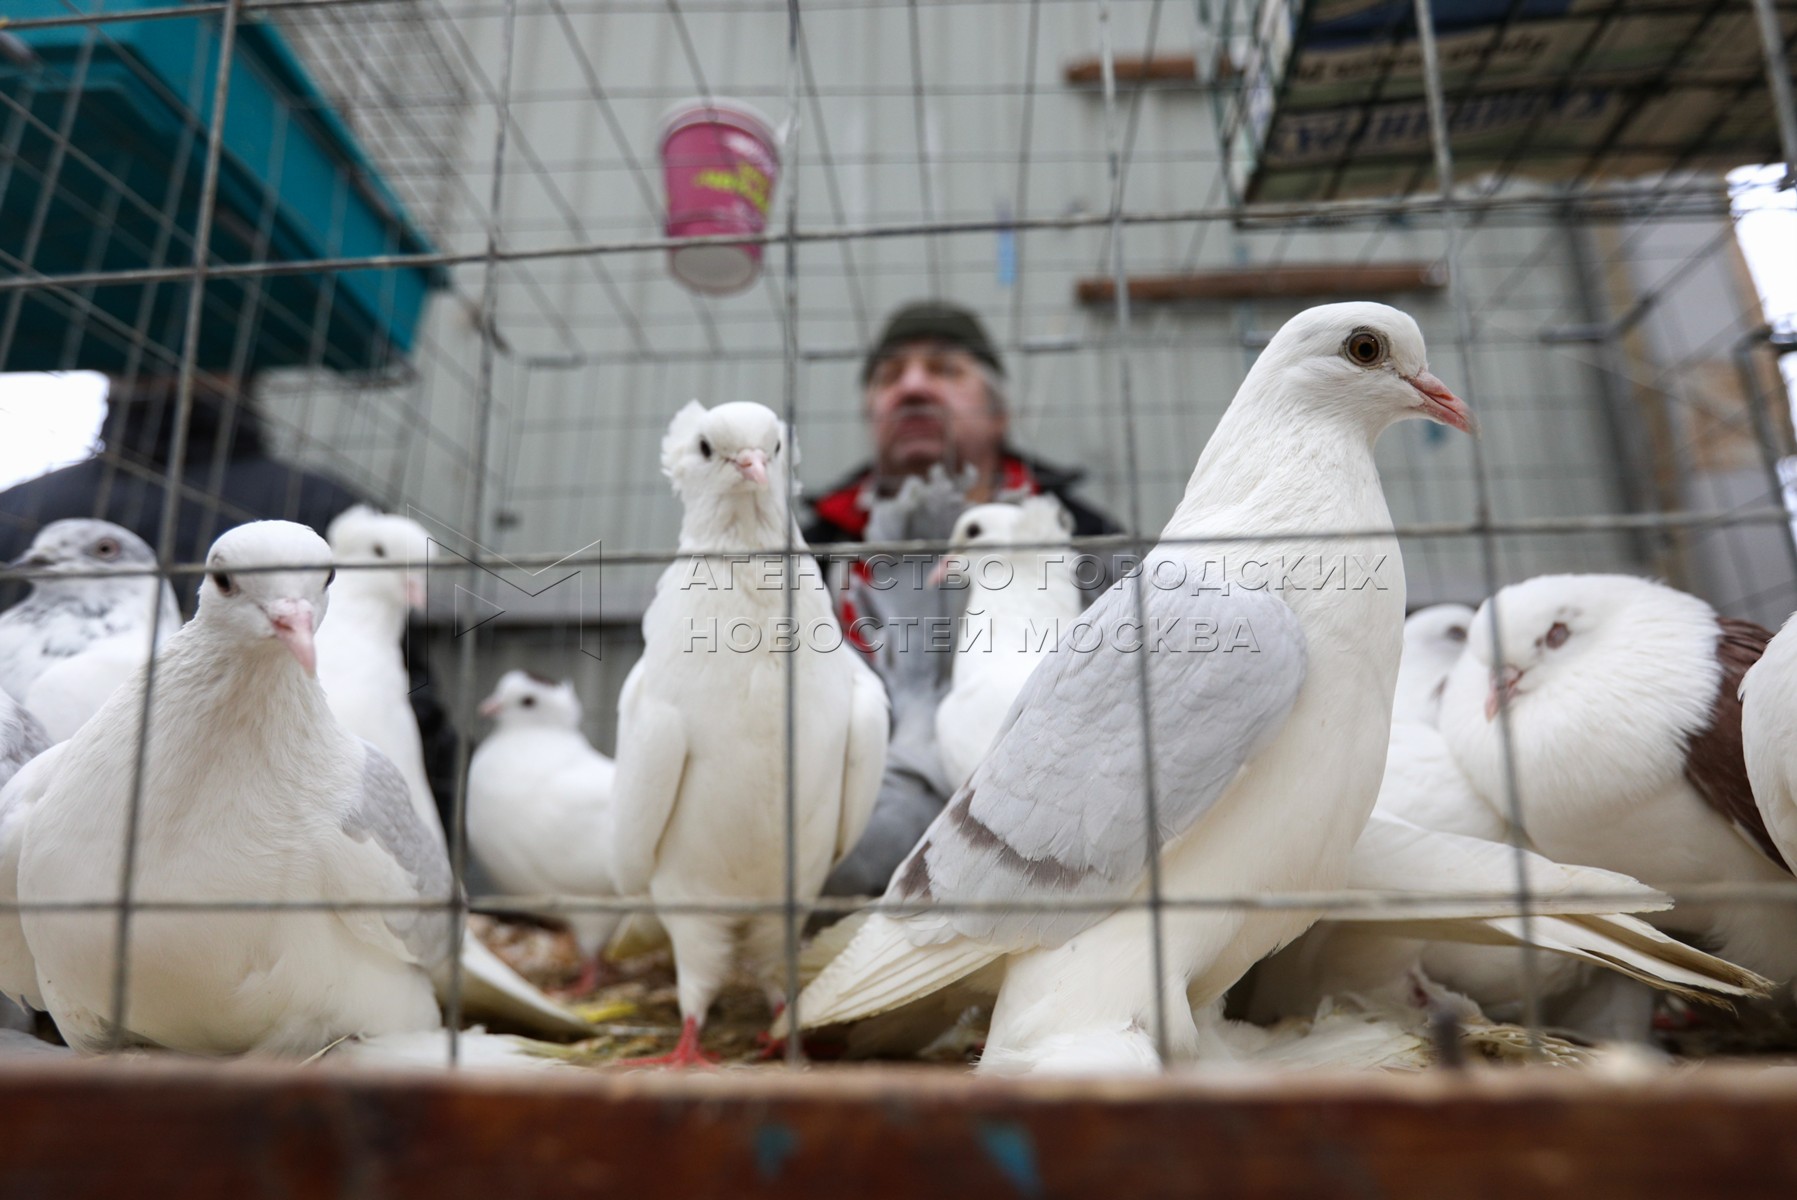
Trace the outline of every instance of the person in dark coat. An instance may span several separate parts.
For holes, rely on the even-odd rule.
[[[309,526],[323,536],[332,519],[348,507],[372,501],[326,474],[282,461],[268,452],[262,420],[239,386],[200,374],[195,380],[171,557],[173,565],[202,563],[212,542],[228,529],[253,520],[285,519]],[[130,529],[158,550],[167,469],[173,453],[177,418],[178,381],[173,374],[111,380],[101,434],[104,450],[89,459],[47,473],[0,492],[0,561],[11,562],[21,556],[42,526],[66,518],[100,518]],[[453,797],[458,737],[429,680],[422,636],[407,637],[407,664],[430,784],[448,829]],[[194,610],[197,578],[171,579],[184,611]]]
[[[935,299],[906,305],[893,314],[864,360],[860,378],[875,455],[811,501],[812,516],[802,529],[812,547],[862,539],[874,499],[895,493],[905,478],[923,476],[940,463],[957,480],[970,471],[974,480],[965,493],[968,504],[983,503],[1003,495],[1052,493],[1073,516],[1075,537],[1120,533],[1120,524],[1073,493],[1084,472],[1054,465],[1021,452],[1009,443],[1004,366],[983,325],[971,310]]]
[[[955,601],[929,581],[937,555],[832,556],[832,542],[945,541],[963,506],[1048,492],[1056,497],[1072,517],[1075,537],[1121,533],[1118,523],[1073,493],[1082,474],[1024,454],[1009,443],[1004,365],[978,317],[960,306],[935,300],[909,304],[893,314],[864,360],[860,378],[874,456],[814,500],[802,533],[839,582],[839,612],[846,634],[867,652],[889,690],[895,726],[873,817],[851,854],[835,866],[825,886],[826,895],[877,895],[949,798],[935,747],[934,711],[951,677]],[[1091,557],[1095,570],[1075,570],[1076,579],[1090,592],[1108,585],[1118,570],[1111,554]],[[862,618],[883,620],[877,646],[861,634]],[[905,480],[928,478],[937,466],[943,473],[922,488],[904,488]],[[891,631],[906,628],[916,636],[893,638]]]

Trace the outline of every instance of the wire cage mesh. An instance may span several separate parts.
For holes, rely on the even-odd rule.
[[[1120,0],[600,3],[589,0],[247,0],[159,5],[32,1],[0,31],[1,370],[104,370],[150,432],[151,454],[108,426],[87,511],[145,529],[188,608],[210,537],[253,514],[311,521],[338,496],[314,494],[307,472],[426,525],[435,543],[430,602],[410,649],[433,668],[465,741],[479,728],[473,706],[508,666],[574,679],[595,744],[615,747],[617,695],[642,646],[637,624],[676,547],[679,515],[659,466],[662,431],[685,400],[758,400],[792,420],[805,454],[799,475],[814,493],[867,454],[859,364],[889,310],[919,296],[949,296],[986,316],[1003,353],[1015,443],[1086,470],[1082,494],[1121,517],[1133,552],[1151,547],[1235,388],[1283,320],[1320,299],[1378,296],[1415,315],[1438,366],[1480,413],[1477,442],[1412,422],[1386,435],[1377,457],[1402,548],[1410,605],[1478,600],[1507,582],[1558,571],[1655,575],[1735,615],[1777,626],[1797,603],[1797,566],[1781,473],[1793,449],[1790,396],[1776,364],[1791,331],[1773,327],[1734,236],[1745,203],[1779,193],[1776,171],[1728,184],[1723,169],[1797,157],[1789,77],[1797,7],[1774,0],[1594,5],[1378,5]],[[668,110],[697,98],[750,102],[781,124],[780,165],[758,278],[733,297],[701,296],[671,276],[658,134]],[[289,472],[254,512],[231,487],[230,449],[248,436]],[[1325,908],[1366,897],[1154,895],[1130,903]],[[787,978],[796,980],[801,921],[813,910],[850,907],[788,892],[750,906],[788,917]],[[463,769],[452,771],[447,825],[457,879],[468,869]],[[24,491],[6,514],[14,554],[53,513]],[[468,908],[511,910],[472,875]],[[579,900],[535,897],[532,909],[580,911]],[[1360,19],[1359,42],[1323,36]]]

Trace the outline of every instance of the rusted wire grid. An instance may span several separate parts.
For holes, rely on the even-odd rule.
[[[479,385],[482,402],[481,429],[490,431],[492,420],[492,372],[495,361],[504,354],[493,318],[499,265],[509,262],[525,262],[556,257],[586,257],[664,249],[679,242],[666,239],[635,239],[583,242],[542,250],[506,252],[501,247],[498,193],[503,171],[504,143],[509,121],[499,121],[499,144],[495,154],[494,189],[486,253],[479,256],[447,253],[427,256],[391,256],[290,264],[208,264],[201,254],[191,269],[157,267],[145,272],[92,272],[49,279],[18,278],[0,282],[0,291],[46,288],[74,289],[112,282],[188,282],[194,307],[201,303],[205,278],[248,277],[339,266],[482,264],[487,285],[481,306],[486,317],[480,328],[482,375]],[[781,352],[787,379],[795,382],[800,361],[797,248],[807,241],[853,243],[870,238],[929,235],[932,243],[939,237],[995,231],[1000,228],[1039,230],[1102,227],[1109,230],[1116,278],[1116,335],[1112,343],[1128,350],[1131,346],[1128,290],[1125,286],[1120,234],[1125,227],[1186,220],[1200,227],[1232,220],[1243,215],[1233,207],[1192,210],[1178,214],[1130,214],[1123,209],[1125,166],[1117,140],[1111,142],[1109,154],[1115,185],[1111,209],[1100,218],[1043,218],[1020,215],[1007,222],[965,222],[943,221],[817,231],[800,230],[797,223],[797,196],[789,192],[790,206],[786,232],[761,239],[768,245],[780,240],[788,254],[784,317],[787,335]],[[1481,538],[1487,549],[1489,591],[1496,591],[1495,559],[1490,554],[1491,540],[1505,531],[1547,532],[1570,530],[1668,528],[1778,522],[1787,519],[1782,511],[1632,514],[1506,525],[1490,518],[1488,501],[1481,499],[1479,516],[1472,521],[1399,529],[1408,536],[1437,536],[1452,532]],[[1506,206],[1478,199],[1460,199],[1454,193],[1450,169],[1437,171],[1444,184],[1440,203],[1295,206],[1287,212],[1259,218],[1263,222],[1289,221],[1295,224],[1322,218],[1334,219],[1346,213],[1350,218],[1373,219],[1398,213],[1439,217],[1449,232],[1447,257],[1450,263],[1450,278],[1460,277],[1456,231],[1460,218],[1503,212]],[[191,342],[197,331],[197,313],[189,311],[186,344],[179,362],[183,375],[182,409],[191,402],[193,359]],[[1117,131],[1113,52],[1107,39],[1102,45],[1107,78],[1106,97],[1109,135],[1115,140]],[[653,551],[595,557],[591,565],[674,561],[677,555]],[[1439,73],[1433,68],[1432,104],[1438,160],[1447,154],[1444,123],[1440,121]],[[470,451],[476,481],[488,478],[487,439],[484,435]],[[174,464],[164,476],[169,501],[165,520],[172,520],[173,498],[185,487]],[[1461,333],[1460,352],[1464,362],[1468,354],[1467,313],[1464,295],[1455,298]],[[472,645],[463,658],[464,699],[471,703],[473,694]],[[481,519],[484,482],[477,482],[472,504],[475,530],[484,527]],[[457,866],[459,871],[466,850],[460,815],[464,806],[458,798]],[[788,383],[787,416],[797,424],[796,383]],[[1119,355],[1122,395],[1129,398],[1128,355]],[[228,28],[231,10],[278,7],[247,4],[212,6],[224,14]],[[1125,404],[1125,442],[1132,445],[1136,435],[1133,416]],[[798,46],[799,8],[795,4],[788,14],[795,32],[794,47]],[[508,0],[504,10],[508,25],[517,15],[518,0]],[[1183,902],[1159,896],[1158,886],[1152,886],[1150,904]],[[908,543],[884,549],[898,551],[939,548]],[[126,924],[131,907],[128,878],[121,922]],[[1428,29],[1426,0],[1419,2],[1420,28]],[[1124,539],[1090,543],[1102,547],[1141,543]],[[797,906],[790,892],[782,910],[790,916]],[[511,89],[509,72],[500,93],[502,106]],[[214,106],[214,132],[225,105],[221,103]],[[878,552],[882,546],[860,545],[847,548]],[[1145,797],[1152,828],[1152,795]],[[1519,890],[1518,902],[1527,907],[1527,893]],[[1132,492],[1132,507],[1139,510],[1140,496]],[[789,695],[788,720],[789,748],[792,712]],[[1228,541],[1228,533],[1205,541]],[[1133,526],[1143,528],[1138,510]],[[746,239],[735,238],[710,240],[739,242]],[[507,560],[502,565],[530,565]],[[793,60],[796,78],[798,63],[796,51]],[[796,971],[796,964],[789,959],[789,971]],[[566,562],[562,565],[588,565],[583,562]],[[502,564],[499,560],[488,560],[494,567]],[[787,861],[792,861],[790,840]],[[796,943],[788,948],[796,955]],[[1152,757],[1146,760],[1151,773]],[[195,243],[205,245],[204,236]],[[185,429],[185,418],[177,423]]]

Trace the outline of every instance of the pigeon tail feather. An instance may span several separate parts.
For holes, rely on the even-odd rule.
[[[1706,1003],[1726,1003],[1716,997],[1758,997],[1770,994],[1773,983],[1748,969],[1682,943],[1637,918],[1613,912],[1602,914],[1533,915],[1525,937],[1523,919],[1514,915],[1454,919],[1381,922],[1375,927],[1383,934],[1470,945],[1533,946],[1544,951],[1604,967],[1658,989]]]
[[[595,1028],[555,1002],[532,985],[487,948],[471,931],[464,930],[462,949],[462,1004],[464,1017],[500,1022],[529,1030],[540,1036],[587,1037],[596,1032]]]
[[[963,938],[922,946],[913,944],[902,922],[877,913],[859,930],[845,951],[834,959],[801,994],[796,1005],[803,1029],[841,1023],[881,1013],[932,993],[1002,956],[1003,950]]]
[[[1693,1000],[1714,1004],[1726,1004],[1719,996],[1754,998],[1770,995],[1774,983],[1748,969],[1689,946],[1630,916],[1611,914],[1540,919],[1534,923],[1533,938],[1545,948],[1599,964],[1654,987]],[[1521,941],[1521,921],[1512,918],[1490,922]]]

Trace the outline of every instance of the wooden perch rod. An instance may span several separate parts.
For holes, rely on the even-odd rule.
[[[1120,83],[1151,81],[1176,82],[1195,82],[1198,76],[1195,57],[1190,55],[1164,55],[1151,57],[1118,57],[1114,59],[1115,78]],[[1097,85],[1102,83],[1102,60],[1095,56],[1069,61],[1064,68],[1064,81],[1072,85]]]
[[[1131,276],[1127,282],[1131,302],[1143,303],[1213,302],[1276,297],[1313,298],[1378,296],[1442,290],[1448,281],[1445,266],[1434,261],[1361,265],[1309,264],[1230,268],[1177,274]],[[1109,277],[1089,277],[1076,281],[1076,299],[1085,306],[1115,303],[1115,282]]]

